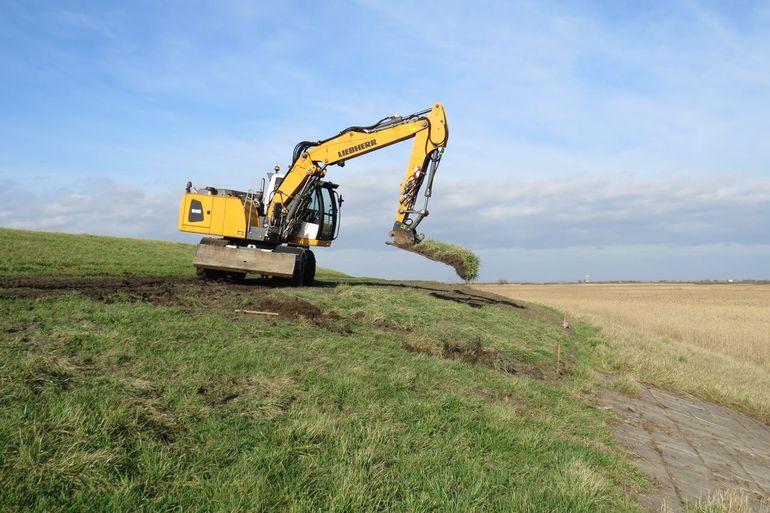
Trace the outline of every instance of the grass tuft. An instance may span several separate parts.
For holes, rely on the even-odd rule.
[[[685,508],[685,513],[751,513],[752,509],[749,504],[747,497],[736,491],[725,491]],[[671,510],[665,509],[660,513],[667,513]]]

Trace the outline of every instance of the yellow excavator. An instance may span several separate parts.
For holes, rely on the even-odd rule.
[[[405,178],[401,183],[401,193],[389,244],[408,249],[422,240],[415,229],[428,214],[427,208],[435,175],[448,140],[448,126],[443,106],[437,102],[433,107],[407,116],[389,116],[370,126],[353,126],[328,139],[314,142],[302,141],[296,145],[288,171],[282,175],[278,166],[262,181],[260,190],[247,192],[215,187],[194,188],[189,181],[179,210],[179,230],[207,235],[198,245],[193,263],[199,276],[206,279],[239,281],[249,273],[284,279],[294,286],[313,284],[316,266],[311,246],[329,246],[339,233],[341,198],[337,191],[338,184],[323,180],[330,165],[344,166],[346,161],[408,139],[415,138]],[[425,199],[421,209],[414,209],[422,185]]]

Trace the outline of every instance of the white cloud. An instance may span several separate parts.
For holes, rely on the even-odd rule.
[[[176,237],[176,220],[179,196],[171,191],[149,193],[137,187],[118,183],[109,178],[97,176],[71,183],[68,187],[52,190],[28,191],[8,181],[4,185],[6,189],[12,191],[7,197],[4,210],[0,211],[0,224],[6,227],[37,230],[167,239]]]
[[[431,214],[419,228],[431,238],[466,245],[482,256],[482,279],[537,280],[576,279],[587,272],[599,279],[674,279],[722,277],[766,277],[766,262],[770,252],[767,234],[770,230],[770,180],[749,176],[730,179],[639,181],[631,183],[599,178],[481,185],[463,190],[464,184],[437,180]],[[138,187],[97,176],[54,191],[29,191],[10,181],[0,183],[8,199],[0,217],[1,225],[17,228],[193,241],[198,237],[177,232],[178,190],[165,190],[149,193]],[[380,174],[363,176],[350,173],[338,178],[344,197],[342,235],[331,250],[318,250],[319,264],[354,274],[388,278],[456,280],[449,268],[383,245],[392,224],[399,173],[382,170]],[[454,191],[443,197],[444,190]]]
[[[770,232],[770,179],[753,175],[686,177],[629,181],[610,175],[522,181],[493,181],[470,184],[440,177],[436,179],[430,215],[419,228],[430,237],[463,244],[478,249],[514,247],[525,249],[641,243],[687,245],[718,243],[763,244]],[[398,192],[390,189],[397,180],[395,173],[391,179],[382,176],[364,179],[354,176],[346,177],[339,190],[352,201],[344,207],[357,219],[353,225],[344,224],[340,245],[347,247],[366,247],[382,237],[392,219],[391,205]]]

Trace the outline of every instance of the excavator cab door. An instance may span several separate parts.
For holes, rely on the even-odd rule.
[[[329,182],[320,182],[310,196],[308,204],[303,213],[295,237],[295,242],[302,244],[328,246],[336,237],[337,232],[339,207],[337,202],[336,185]]]
[[[336,239],[338,219],[338,208],[336,191],[330,186],[335,184],[326,183],[318,189],[323,202],[322,215],[322,223],[319,232],[319,240],[330,241]]]

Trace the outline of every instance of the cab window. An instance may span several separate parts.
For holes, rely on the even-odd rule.
[[[323,189],[316,189],[310,196],[310,200],[302,220],[305,222],[317,224],[321,224],[322,219],[321,212],[322,208],[321,203],[322,199],[319,191]]]
[[[336,223],[337,208],[336,203],[332,195],[332,189],[328,187],[323,187],[318,189],[322,200],[323,213],[323,217],[319,234],[319,239],[324,240],[331,240],[334,238]]]

